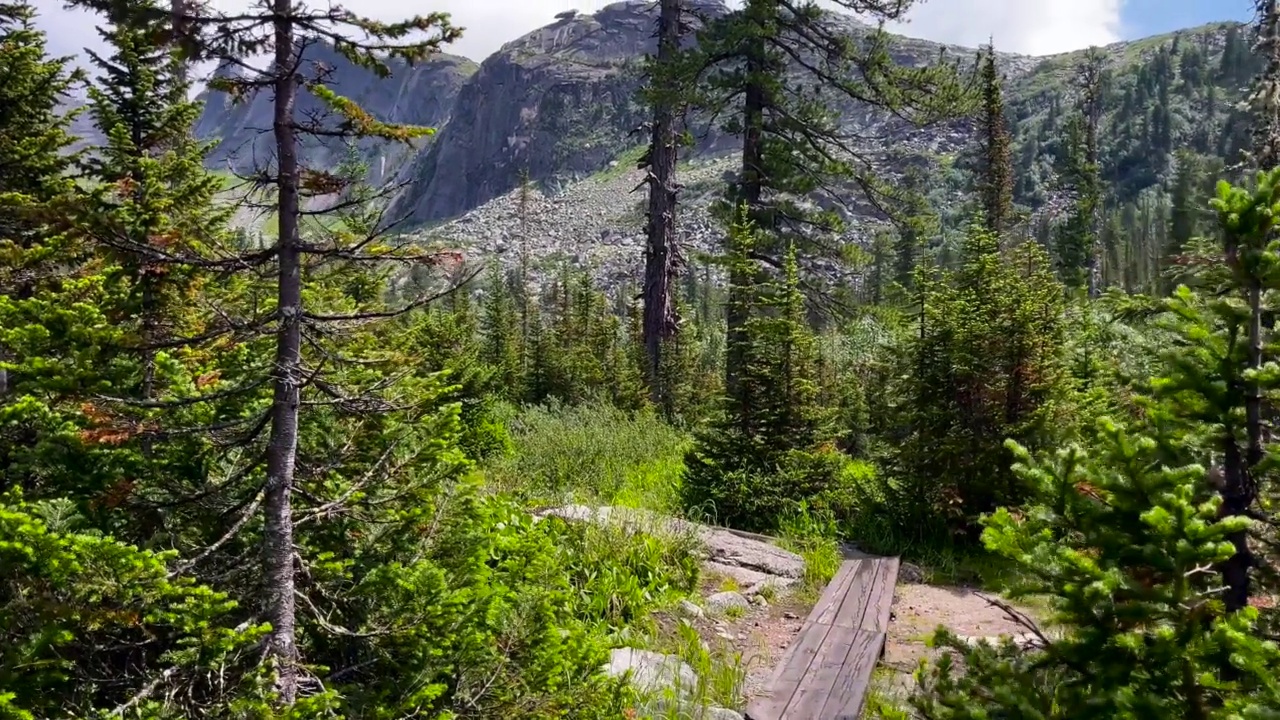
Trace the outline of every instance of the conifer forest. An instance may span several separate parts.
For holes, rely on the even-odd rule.
[[[633,0],[558,21],[479,64],[446,55],[466,32],[440,12],[379,21],[336,6],[262,0],[236,7],[176,0],[68,0],[95,19],[100,45],[72,58],[53,53],[33,0],[0,0],[0,720],[341,718],[740,720],[849,552],[901,558],[893,621],[861,715],[934,720],[1280,719],[1280,1],[1256,0],[1255,18],[1042,58],[922,44],[876,26],[905,17],[914,0]],[[606,269],[590,254],[615,239],[537,222],[537,209],[559,203],[575,218],[595,217],[572,188],[610,188],[635,241]],[[499,254],[461,243],[494,202],[511,209]],[[779,547],[780,571],[706,550],[711,536]],[[413,102],[446,108],[428,124],[401,110]],[[979,611],[1000,619],[1000,633],[964,626]],[[234,138],[247,136],[251,160],[225,160]],[[483,88],[544,87],[508,102]]]

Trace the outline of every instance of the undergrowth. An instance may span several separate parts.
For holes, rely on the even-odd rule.
[[[489,461],[485,469],[490,487],[496,491],[510,493],[533,505],[555,505],[573,502],[626,506],[673,514],[677,506],[678,490],[687,437],[652,413],[630,414],[602,403],[572,407],[550,405],[517,410],[509,405],[499,409],[511,433],[515,451]]]

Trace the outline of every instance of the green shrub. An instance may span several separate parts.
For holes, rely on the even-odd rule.
[[[492,488],[510,492],[528,501],[559,503],[577,500],[669,511],[674,509],[686,436],[649,411],[630,415],[604,403],[572,407],[553,405],[518,410],[508,407],[505,412],[516,452],[492,460],[485,469]]]
[[[682,496],[689,513],[730,527],[761,532],[776,531],[783,517],[803,510],[826,518],[845,517],[853,511],[858,486],[867,483],[874,475],[874,469],[867,463],[853,459],[833,448],[820,448],[812,451],[792,449],[779,454],[776,464],[759,467],[727,467],[714,458],[734,458],[735,454],[724,449],[712,455],[694,451],[686,458],[686,473]],[[719,441],[708,437],[699,447],[706,448]]]

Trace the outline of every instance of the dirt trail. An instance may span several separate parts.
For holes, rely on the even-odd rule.
[[[991,605],[975,589],[899,582],[896,588],[891,621],[882,666],[893,672],[877,684],[881,691],[897,695],[908,693],[913,683],[912,675],[920,659],[928,657],[933,651],[926,646],[926,640],[940,624],[959,635],[973,637],[994,637],[1002,635],[1018,635],[1022,630],[999,609]],[[767,607],[757,607],[735,620],[710,618],[698,624],[705,640],[713,647],[724,647],[726,643],[741,654],[746,671],[745,695],[750,699],[761,694],[773,668],[797,636],[813,602],[785,597]]]

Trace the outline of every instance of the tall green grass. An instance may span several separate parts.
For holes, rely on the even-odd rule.
[[[579,406],[549,406],[518,409],[506,405],[500,412],[512,436],[514,450],[508,455],[488,461],[483,469],[490,487],[496,491],[510,493],[533,505],[553,505],[573,502],[639,508],[674,514],[678,512],[679,484],[689,438],[651,413],[629,414],[606,404],[594,404]]]

